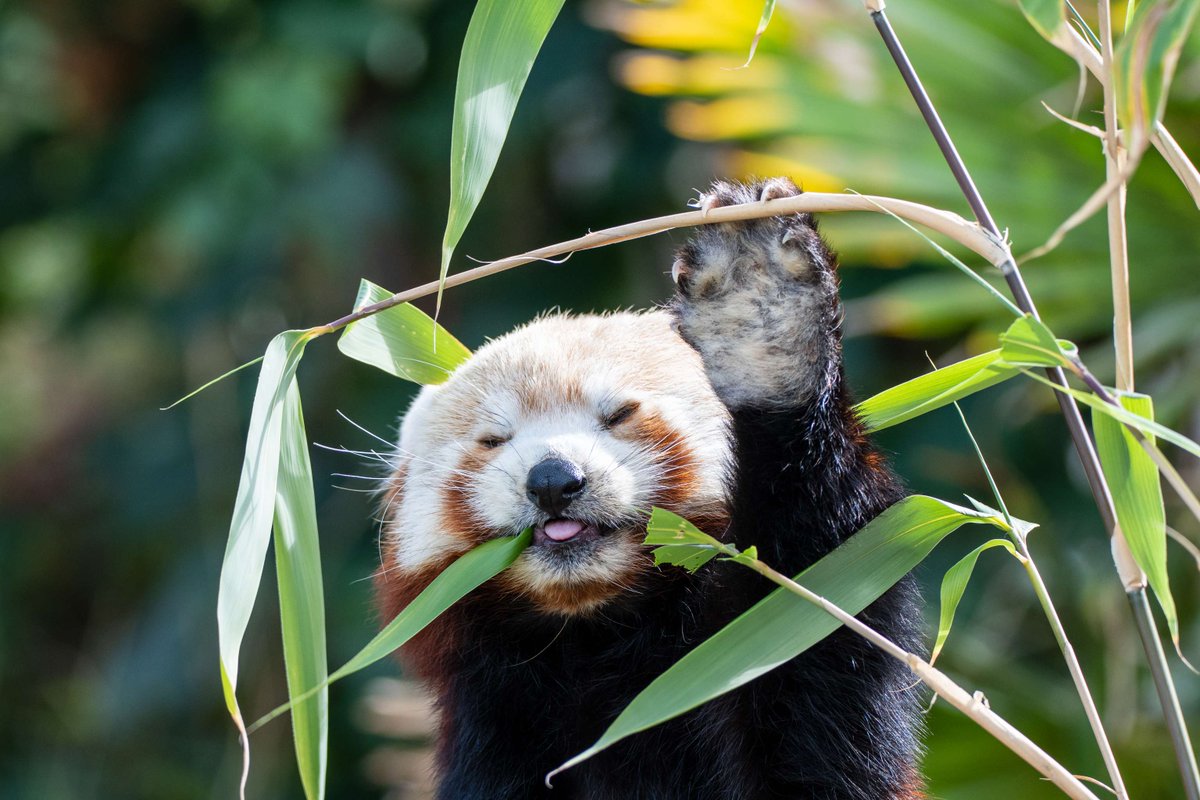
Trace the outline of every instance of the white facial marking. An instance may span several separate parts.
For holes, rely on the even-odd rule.
[[[646,512],[683,477],[670,462],[669,441],[648,441],[641,431],[669,430],[690,457],[689,494],[676,511],[710,512],[725,507],[724,480],[730,456],[727,412],[709,384],[698,355],[671,328],[671,317],[664,312],[542,318],[484,346],[443,385],[423,389],[404,417],[396,459],[403,472],[403,491],[388,515],[388,535],[395,538],[395,567],[408,571],[439,563],[476,545],[481,538],[512,534],[547,521],[549,515],[534,504],[525,492],[530,469],[548,457],[564,458],[580,468],[587,483],[563,515],[592,524],[605,533],[584,548],[530,547],[508,573],[530,593],[608,581],[618,584],[638,557]],[[603,421],[628,404],[636,404],[636,411],[609,429]]]

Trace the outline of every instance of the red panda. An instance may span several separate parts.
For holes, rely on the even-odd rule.
[[[836,265],[810,214],[701,227],[679,252],[672,270],[677,294],[668,308],[642,313],[544,317],[485,345],[444,384],[424,388],[405,415],[386,496],[383,562],[376,584],[383,616],[389,620],[455,557],[485,540],[533,527],[533,542],[511,568],[448,611],[402,650],[403,661],[433,688],[439,705],[438,796],[442,800],[569,798],[573,800],[824,798],[909,800],[920,797],[918,696],[904,667],[843,628],[784,666],[667,724],[631,737],[544,785],[545,774],[592,743],[636,693],[688,651],[774,588],[742,566],[714,562],[693,575],[673,567],[656,568],[642,541],[648,509],[663,506],[742,548],[754,545],[764,561],[791,575],[804,569],[904,495],[901,487],[853,413],[842,369]],[[903,646],[919,650],[920,608],[911,579],[904,580],[860,615]],[[751,185],[718,182],[700,201],[705,208],[798,194],[790,179],[774,179]]]

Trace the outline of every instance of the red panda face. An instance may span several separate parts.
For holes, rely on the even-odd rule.
[[[440,566],[483,541],[533,528],[533,544],[500,579],[505,589],[528,598],[547,613],[583,614],[656,578],[656,570],[641,542],[649,509],[656,504],[701,521],[724,518],[724,484],[729,461],[727,412],[710,387],[697,354],[673,332],[668,314],[654,313],[543,318],[484,346],[443,385],[424,389],[404,418],[385,514],[385,575],[393,571],[398,581]]]

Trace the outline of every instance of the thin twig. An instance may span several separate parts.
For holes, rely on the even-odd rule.
[[[883,635],[833,603],[758,560],[742,557],[738,561],[801,598],[821,608],[844,625],[908,667],[938,695],[971,719],[1071,797],[1080,800],[1098,800],[1094,794],[1074,775],[1026,736],[989,708],[981,693],[971,694],[938,669],[916,655],[905,650]]]
[[[1008,526],[1007,534],[1018,550],[1020,560],[1026,571],[1035,594],[1057,642],[1084,709],[1086,717],[1109,770],[1113,774],[1114,784],[1110,791],[1123,800],[1129,796],[1123,784],[1104,725],[1079,660],[1028,545],[1027,535],[1015,524],[981,449],[958,402],[954,404],[984,472],[990,487]]]
[[[1200,173],[1162,122],[1156,122],[1150,132],[1150,142],[1169,164],[1200,209]],[[1072,27],[1064,23],[1055,32],[1049,41],[1084,67],[1103,85],[1107,83],[1100,53]]]

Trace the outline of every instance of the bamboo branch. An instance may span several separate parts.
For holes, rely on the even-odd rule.
[[[1103,82],[1104,100],[1104,151],[1108,180],[1119,180],[1120,184],[1109,196],[1107,202],[1110,265],[1114,311],[1114,337],[1116,368],[1116,387],[1124,392],[1134,390],[1132,328],[1129,295],[1129,268],[1125,217],[1126,207],[1126,178],[1125,174],[1126,153],[1121,143],[1117,115],[1117,103],[1113,70],[1113,58],[1110,3],[1106,0],[1097,3],[1099,11],[1099,32],[1102,48],[1102,70],[1106,78]]]
[[[1000,236],[991,234],[956,214],[916,203],[893,198],[867,195],[819,193],[812,192],[790,197],[664,216],[625,224],[488,263],[447,277],[444,283],[445,288],[457,286],[525,264],[643,237],[679,228],[808,212],[870,211],[893,214],[943,234],[998,266],[1012,260],[1009,249]],[[432,281],[402,292],[311,330],[314,336],[330,333],[377,312],[438,292],[439,282]]]
[[[1150,142],[1160,153],[1188,191],[1196,205],[1200,209],[1200,173],[1162,122],[1156,122],[1150,132]],[[1055,32],[1049,41],[1084,67],[1105,87],[1108,83],[1101,54],[1070,25],[1063,23]]]
[[[1097,800],[1096,796],[1074,775],[1026,736],[989,708],[981,693],[971,694],[938,669],[916,655],[905,650],[866,624],[826,599],[756,559],[743,558],[737,560],[792,593],[821,608],[848,628],[866,639],[889,655],[903,663],[939,696],[963,713],[1071,797],[1080,800]]]

